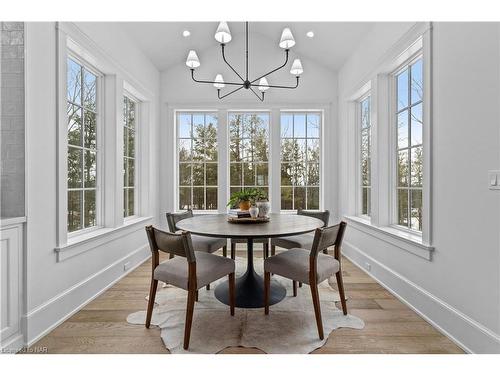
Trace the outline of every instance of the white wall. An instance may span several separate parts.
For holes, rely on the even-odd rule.
[[[291,90],[268,89],[264,103],[260,102],[249,90],[242,90],[222,100],[217,99],[217,90],[210,84],[204,85],[193,82],[189,70],[185,64],[185,55],[175,66],[161,73],[161,125],[161,184],[161,211],[166,212],[174,209],[174,181],[172,181],[174,162],[173,154],[174,140],[174,132],[173,109],[215,109],[219,108],[230,109],[270,109],[274,108],[291,109],[325,109],[324,135],[325,193],[324,207],[332,210],[333,217],[337,217],[335,177],[336,173],[336,149],[330,146],[336,142],[336,133],[337,77],[336,73],[309,59],[296,54],[292,48],[287,67],[269,76],[268,80],[270,84],[295,85],[295,78],[289,72],[293,58],[301,58],[304,69],[298,89]],[[249,79],[256,78],[284,63],[284,51],[277,46],[277,42],[259,34],[252,34],[249,47]],[[195,78],[213,80],[217,73],[221,73],[226,81],[238,82],[238,78],[223,62],[219,45],[214,39],[214,44],[204,51],[197,51],[202,65],[195,71]],[[244,75],[245,61],[244,34],[237,34],[226,47],[226,58],[239,73]],[[230,87],[226,86],[222,94],[229,91]]]
[[[27,277],[27,343],[31,343],[76,309],[124,274],[124,262],[130,262],[131,268],[149,256],[146,237],[142,226],[123,230],[121,238],[60,262],[56,260],[56,182],[57,123],[56,118],[56,23],[27,23],[26,34],[26,68],[27,80],[26,97],[27,119],[26,127],[27,147]],[[157,211],[153,204],[159,201],[156,176],[158,143],[157,128],[159,121],[159,73],[151,63],[122,32],[117,24],[107,23],[76,23],[77,27],[126,72],[153,95],[152,104],[155,109],[155,115],[150,124],[150,148],[151,172],[149,195],[153,203],[150,214],[156,222]],[[117,124],[104,124],[109,127]]]
[[[435,250],[431,261],[420,258],[361,230],[350,227],[345,238],[345,253],[363,267],[367,261],[372,264],[372,274],[404,299],[427,318],[449,334],[467,350],[477,352],[500,352],[500,237],[500,193],[488,189],[488,169],[499,169],[500,153],[499,101],[500,83],[500,36],[498,23],[434,23],[432,33],[433,74],[432,159],[432,244]],[[349,149],[352,145],[347,144],[347,99],[364,81],[372,76],[377,65],[390,48],[413,26],[409,23],[386,23],[377,25],[339,72],[340,144],[340,185],[339,203],[342,207],[342,214],[350,214],[348,206],[344,202],[349,202]]]

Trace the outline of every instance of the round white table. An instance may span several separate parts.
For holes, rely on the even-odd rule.
[[[259,308],[264,306],[264,284],[262,276],[255,272],[253,257],[253,241],[257,238],[285,237],[310,232],[325,225],[321,220],[303,215],[270,214],[270,222],[245,224],[239,223],[228,223],[226,214],[218,214],[214,215],[199,215],[179,221],[176,225],[178,229],[184,230],[198,235],[222,238],[238,238],[247,240],[247,271],[236,280],[236,306],[244,308]],[[270,297],[270,305],[278,303],[286,296],[286,289],[274,279],[271,284]],[[214,292],[217,299],[225,304],[229,305],[228,281],[218,285]]]

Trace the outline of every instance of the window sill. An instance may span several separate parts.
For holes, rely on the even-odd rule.
[[[424,243],[421,236],[392,227],[379,227],[372,225],[368,219],[362,217],[348,216],[346,218],[349,224],[359,230],[411,253],[428,260],[432,260],[432,252],[434,251],[434,247]]]
[[[127,219],[124,223],[124,225],[116,228],[100,228],[68,239],[68,243],[66,245],[55,248],[55,250],[57,257],[57,262],[60,262],[103,245],[114,240],[142,229],[147,222],[151,221],[152,217],[138,217]]]

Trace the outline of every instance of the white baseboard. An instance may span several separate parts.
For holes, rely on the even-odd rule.
[[[401,275],[379,262],[348,242],[343,242],[343,255],[378,282],[396,297],[408,306],[438,330],[449,338],[468,353],[500,353],[500,336],[486,327]],[[367,272],[362,265],[367,261],[371,264],[371,272]]]
[[[0,347],[0,354],[14,354],[20,351],[24,346],[24,338],[21,332],[13,337],[8,340],[8,341],[2,344],[5,346]]]
[[[144,245],[131,253],[121,258],[80,282],[39,306],[29,312],[26,318],[28,328],[27,333],[26,346],[30,346],[66,320],[72,315],[77,312],[84,306],[104,292],[113,285],[148,259],[151,255],[148,245]],[[125,262],[130,262],[131,266],[126,272],[123,267]]]

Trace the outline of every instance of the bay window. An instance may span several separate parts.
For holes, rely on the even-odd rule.
[[[358,101],[359,139],[359,153],[360,157],[359,162],[360,174],[359,178],[360,184],[360,215],[371,216],[371,118],[370,114],[371,108],[371,97],[368,95]]]
[[[72,232],[97,226],[97,181],[98,177],[97,170],[97,156],[99,151],[97,147],[97,73],[70,56],[67,61],[67,137],[67,231]]]
[[[216,113],[189,112],[178,112],[177,117],[177,146],[178,168],[178,209],[183,210],[189,209],[198,210],[217,210],[218,206],[218,163],[217,132],[218,122]]]
[[[417,231],[422,231],[422,203],[423,181],[423,70],[422,57],[419,56],[399,69],[394,76],[395,84],[395,99],[396,136],[396,183],[396,211],[395,224]]]
[[[228,119],[229,137],[229,152],[230,194],[248,188],[260,188],[268,197],[269,193],[269,126],[270,118],[268,113],[253,113],[229,113]]]
[[[123,183],[123,217],[135,216],[136,212],[136,198],[136,140],[137,102],[126,95],[124,95],[123,100]]]
[[[320,209],[320,140],[321,118],[320,114],[315,112],[282,112],[280,121],[281,147],[281,210],[314,209]]]

